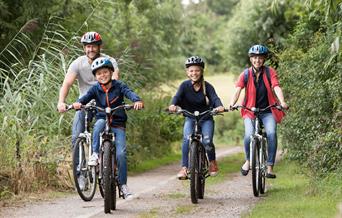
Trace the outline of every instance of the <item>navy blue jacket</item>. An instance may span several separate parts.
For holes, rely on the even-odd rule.
[[[105,108],[109,106],[112,108],[114,108],[124,103],[124,96],[133,102],[141,101],[140,97],[135,93],[124,83],[118,80],[113,80],[111,88],[106,93],[99,82],[98,82],[89,89],[87,93],[78,100],[82,105],[86,104],[94,98],[98,107]],[[127,120],[127,116],[124,109],[119,109],[113,114],[111,126],[114,127],[118,126],[121,127],[125,127],[125,123]],[[105,112],[101,112],[97,111],[96,115],[96,119],[105,119],[106,117]]]
[[[206,104],[205,96],[203,92],[203,88],[202,87],[197,91],[194,90],[191,80],[187,80],[183,82],[182,82],[176,94],[173,98],[171,104],[179,106],[183,109],[185,109],[191,112],[197,111],[202,112],[219,106],[223,106],[221,101],[219,97],[217,95],[214,88],[210,83],[206,82],[205,83],[206,89],[206,93],[209,100],[209,105]]]

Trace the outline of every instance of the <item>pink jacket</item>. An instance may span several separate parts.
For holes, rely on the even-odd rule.
[[[248,81],[246,89],[245,102],[245,106],[251,108],[251,107],[255,107],[256,101],[256,89],[253,80],[252,69],[250,66],[249,70]],[[264,68],[263,76],[263,80],[266,86],[269,105],[272,105],[278,102],[276,97],[268,81],[266,73],[266,71]],[[273,88],[280,85],[279,84],[276,71],[270,67],[269,66],[271,84]],[[285,115],[285,113],[276,109],[277,108],[271,108],[272,113],[277,123],[280,123],[282,119]],[[243,118],[249,118],[254,119],[255,115],[251,112],[247,110],[243,109],[242,108],[241,113],[241,114]],[[238,80],[235,87],[239,87],[244,88],[244,73],[243,71],[240,75]]]

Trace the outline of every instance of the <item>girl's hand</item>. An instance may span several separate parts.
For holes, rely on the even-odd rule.
[[[222,106],[218,106],[220,107],[216,107],[215,110],[219,113],[225,112],[224,111],[224,107]]]
[[[168,109],[169,109],[170,112],[176,112],[177,110],[177,106],[173,105],[170,105]]]

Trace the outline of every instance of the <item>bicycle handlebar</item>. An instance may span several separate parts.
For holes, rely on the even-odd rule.
[[[254,107],[249,108],[245,106],[241,105],[234,106],[230,109],[233,110],[238,110],[240,108],[248,110],[254,113],[259,113],[264,111],[270,108],[276,107],[275,108],[281,111],[284,111],[284,109],[281,105],[275,104],[271,105],[270,105],[265,108],[262,109]]]
[[[210,115],[211,116],[220,115],[224,112],[229,112],[229,109],[225,108],[223,112],[218,112],[216,109],[208,110],[205,111],[200,113],[199,111],[196,111],[193,113],[187,110],[183,109],[179,107],[177,107],[177,111],[176,112],[172,112],[167,109],[164,111],[166,111],[171,114],[182,114],[186,116],[188,116],[194,118],[198,117],[202,118]]]

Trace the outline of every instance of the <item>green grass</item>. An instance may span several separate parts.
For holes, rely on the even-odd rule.
[[[181,154],[179,153],[173,153],[175,154],[170,154],[166,156],[160,158],[145,160],[141,163],[136,166],[137,167],[131,168],[129,170],[129,175],[140,173],[150,170],[155,169],[161,166],[174,163],[181,160]]]
[[[217,176],[213,177],[209,177],[206,181],[207,186],[208,185],[212,185],[223,182],[224,181],[231,176],[231,172],[232,173],[238,172],[240,168],[244,161],[244,155],[243,153],[239,153],[239,154],[232,155],[224,158],[218,161],[219,172]]]
[[[313,180],[303,174],[296,164],[287,161],[283,161],[276,167],[277,176],[277,180],[267,180],[267,184],[270,188],[267,192],[266,196],[262,202],[256,205],[256,207],[245,217],[260,217],[264,218],[271,217],[309,217],[307,218],[335,217],[337,213],[337,204],[342,201],[342,184],[341,175],[336,173],[323,180]]]

